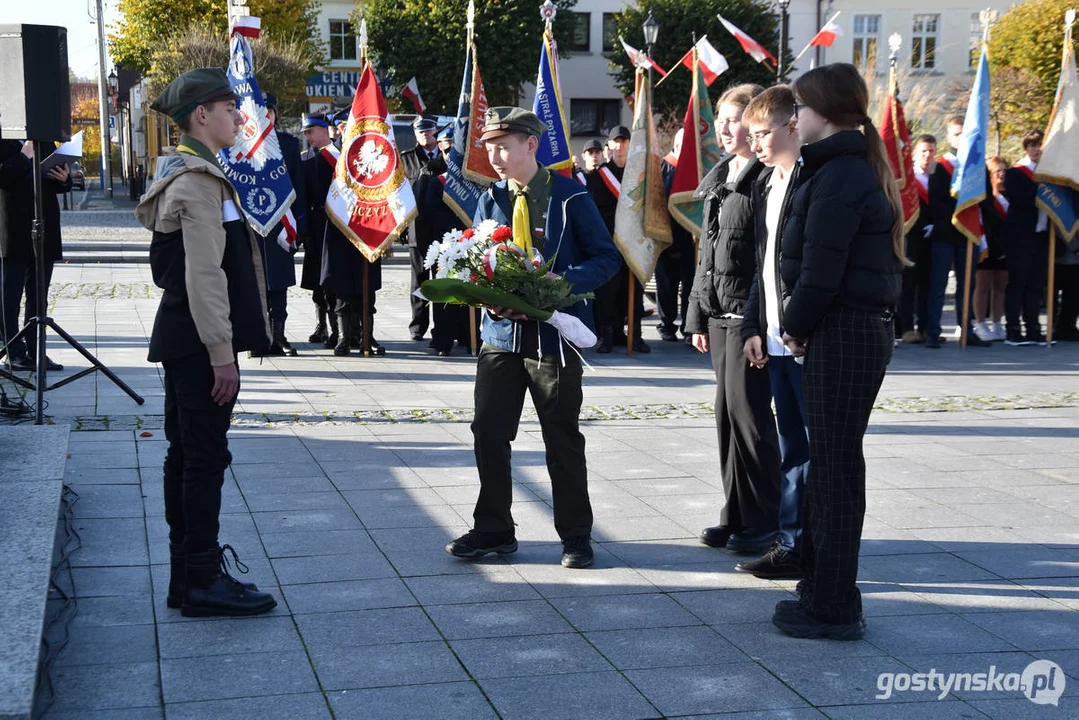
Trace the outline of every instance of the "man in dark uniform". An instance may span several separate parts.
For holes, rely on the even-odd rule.
[[[281,246],[276,239],[283,230],[283,223],[278,223],[266,237],[256,234],[260,249],[267,282],[267,297],[272,334],[271,343],[265,354],[275,356],[296,356],[297,352],[287,340],[285,330],[288,288],[296,284],[295,264],[292,253]],[[276,129],[276,117],[277,97],[267,92],[265,100],[270,122],[274,124],[283,159],[296,195],[292,205],[298,236],[301,237],[306,227],[306,211],[299,139],[290,134]]]
[[[442,162],[436,141],[437,121],[433,116],[418,116],[412,124],[417,146],[401,153],[401,160],[413,189],[414,196],[418,199],[424,197],[426,183],[439,173],[424,172],[432,161]],[[430,233],[422,229],[423,221],[419,216],[409,227],[408,238],[411,272],[411,289],[413,293],[424,280],[430,279],[430,272],[424,268],[424,260],[431,241]],[[409,326],[411,338],[415,341],[422,341],[430,323],[429,304],[412,294],[410,300],[412,314]]]
[[[323,114],[316,113],[303,116],[302,130],[309,148],[301,156],[303,171],[300,185],[303,189],[304,206],[294,205],[304,212],[307,232],[303,242],[305,250],[300,284],[302,288],[312,291],[312,299],[316,307],[317,324],[308,341],[321,344],[328,348],[333,348],[338,344],[339,336],[334,297],[327,295],[321,281],[322,259],[326,221],[324,208],[325,192],[318,198],[312,197],[313,188],[309,182],[309,175],[317,165],[315,161],[330,162],[320,156],[320,151],[332,144],[329,121]]]
[[[690,295],[694,281],[697,260],[696,245],[693,235],[680,224],[672,219],[670,225],[673,243],[661,252],[655,268],[656,302],[660,322],[658,328],[662,340],[668,342],[678,341],[676,330],[681,331],[685,340],[692,343],[692,333],[686,334],[686,322],[690,305]],[[676,132],[673,150],[662,160],[661,167],[667,196],[670,196],[680,150],[683,130]],[[679,308],[681,308],[681,323],[676,325]]]
[[[159,159],[154,182],[135,211],[139,222],[153,233],[149,258],[155,284],[163,290],[151,337],[148,360],[163,363],[165,430],[168,446],[164,467],[165,518],[169,526],[171,570],[167,604],[186,616],[251,615],[267,612],[277,605],[272,596],[230,576],[224,551],[230,550],[242,569],[230,545],[218,546],[219,518],[224,473],[231,461],[226,437],[240,384],[237,352],[264,349],[270,341],[264,293],[266,287],[258,244],[241,211],[235,191],[222,172],[216,153],[232,144],[242,120],[225,71],[216,67],[188,71],[170,83],[150,107],[171,117],[180,127],[179,154]]]
[[[335,174],[338,153],[329,141],[329,135],[312,130],[307,138],[312,147],[319,147],[303,162],[308,228],[310,235],[322,238],[318,279],[326,304],[326,312],[336,319],[337,331],[325,343],[330,348],[330,339],[337,340],[333,347],[335,356],[347,356],[362,339],[362,322],[365,269],[366,265],[370,284],[368,291],[370,309],[373,313],[374,293],[381,287],[381,261],[370,263],[328,217],[325,208],[325,200]],[[371,352],[382,356],[386,351],[371,337]],[[304,279],[307,280],[307,266],[305,258]]]
[[[582,364],[575,351],[563,347],[564,340],[552,326],[495,306],[484,314],[482,335],[484,343],[476,366],[474,446],[481,486],[474,514],[475,528],[446,546],[447,552],[461,558],[479,558],[489,553],[508,554],[518,550],[511,508],[511,443],[517,432],[526,390],[531,393],[543,432],[548,470],[553,487],[555,527],[563,543],[562,566],[574,568],[590,567],[594,558],[590,540],[593,516],[588,493],[584,438],[578,426],[582,400]],[[590,292],[616,273],[621,257],[586,190],[573,180],[544,168],[535,160],[540,138],[548,128],[535,114],[517,107],[489,108],[482,137],[492,166],[501,178],[480,199],[473,224],[489,219],[513,228],[514,235],[552,259],[551,271],[565,278],[577,293]],[[590,325],[592,307],[583,301],[563,310]]]
[[[587,186],[609,232],[613,235],[616,209],[620,191],[621,182],[628,154],[631,134],[626,126],[617,126],[610,132],[607,146],[611,159],[586,176]],[[617,275],[595,291],[595,311],[599,340],[598,353],[609,353],[614,344],[625,345],[627,339],[623,330],[628,316],[628,294],[630,270],[624,260]],[[640,282],[635,282],[634,342],[633,352],[648,353],[651,349],[641,336],[641,322],[643,314],[643,288]]]

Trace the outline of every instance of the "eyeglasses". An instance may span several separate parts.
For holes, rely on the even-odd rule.
[[[807,107],[807,105],[800,103],[795,102],[793,105],[794,115],[793,117],[797,119],[799,111],[802,108]]]
[[[791,119],[781,125],[771,129],[754,133],[750,133],[748,136],[753,143],[758,144],[776,131],[782,128],[790,125]]]

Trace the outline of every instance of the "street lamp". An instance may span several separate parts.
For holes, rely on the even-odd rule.
[[[652,58],[653,48],[658,36],[659,28],[659,24],[654,17],[650,9],[647,19],[643,22],[643,31],[647,55],[650,61]],[[648,68],[648,75],[649,87],[652,87],[652,64],[650,62]]]
[[[780,10],[779,47],[779,51],[777,67],[777,80],[783,81],[785,74],[785,57],[787,53],[789,15],[788,11],[790,0],[777,0]]]
[[[115,95],[118,89],[118,77],[114,69],[110,73],[108,77],[108,83],[110,90],[110,94]]]

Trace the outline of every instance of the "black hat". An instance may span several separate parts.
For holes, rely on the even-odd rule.
[[[316,127],[329,128],[329,123],[325,115],[321,113],[312,113],[310,114],[304,114],[302,118],[302,126],[301,130],[307,130]]]
[[[598,139],[591,139],[585,143],[582,152],[597,151],[602,151],[604,148],[604,143]]]
[[[429,115],[421,115],[416,117],[411,126],[416,130],[424,131],[435,130],[438,128],[437,118]]]
[[[488,108],[485,118],[485,125],[480,139],[483,141],[513,132],[521,132],[541,138],[547,131],[547,126],[536,114],[518,107],[505,106]]]
[[[264,93],[264,102],[267,109],[271,109],[276,111],[278,102],[275,94],[269,93]]]
[[[191,113],[197,106],[221,99],[230,99],[237,100],[224,70],[220,68],[201,68],[186,72],[174,79],[151,104],[152,109],[165,114],[177,121]]]
[[[608,135],[608,140],[611,141],[622,138],[629,139],[631,138],[631,131],[625,126],[620,125],[613,128]]]

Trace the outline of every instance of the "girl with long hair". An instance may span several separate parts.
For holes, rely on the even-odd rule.
[[[1005,195],[1004,180],[1008,165],[1001,157],[993,156],[986,159],[991,194],[982,204],[981,208],[987,245],[986,255],[977,262],[973,303],[975,321],[974,331],[981,340],[992,341],[1005,339],[1005,330],[1002,323],[1005,311],[1005,296],[1008,279],[1008,273],[1003,242],[1003,228],[1010,202]]]
[[[894,347],[891,308],[897,300],[905,257],[901,200],[882,141],[868,113],[868,89],[858,70],[851,64],[832,64],[806,72],[793,83],[798,132],[802,143],[802,183],[794,197],[784,233],[780,274],[789,294],[783,315],[784,341],[795,356],[804,356],[804,379],[810,443],[810,465],[805,491],[806,526],[803,531],[804,580],[798,584],[799,600],[778,603],[772,622],[784,632],[798,637],[860,639],[866,630],[857,580],[859,549],[865,510],[865,463],[862,445],[869,418]]]

